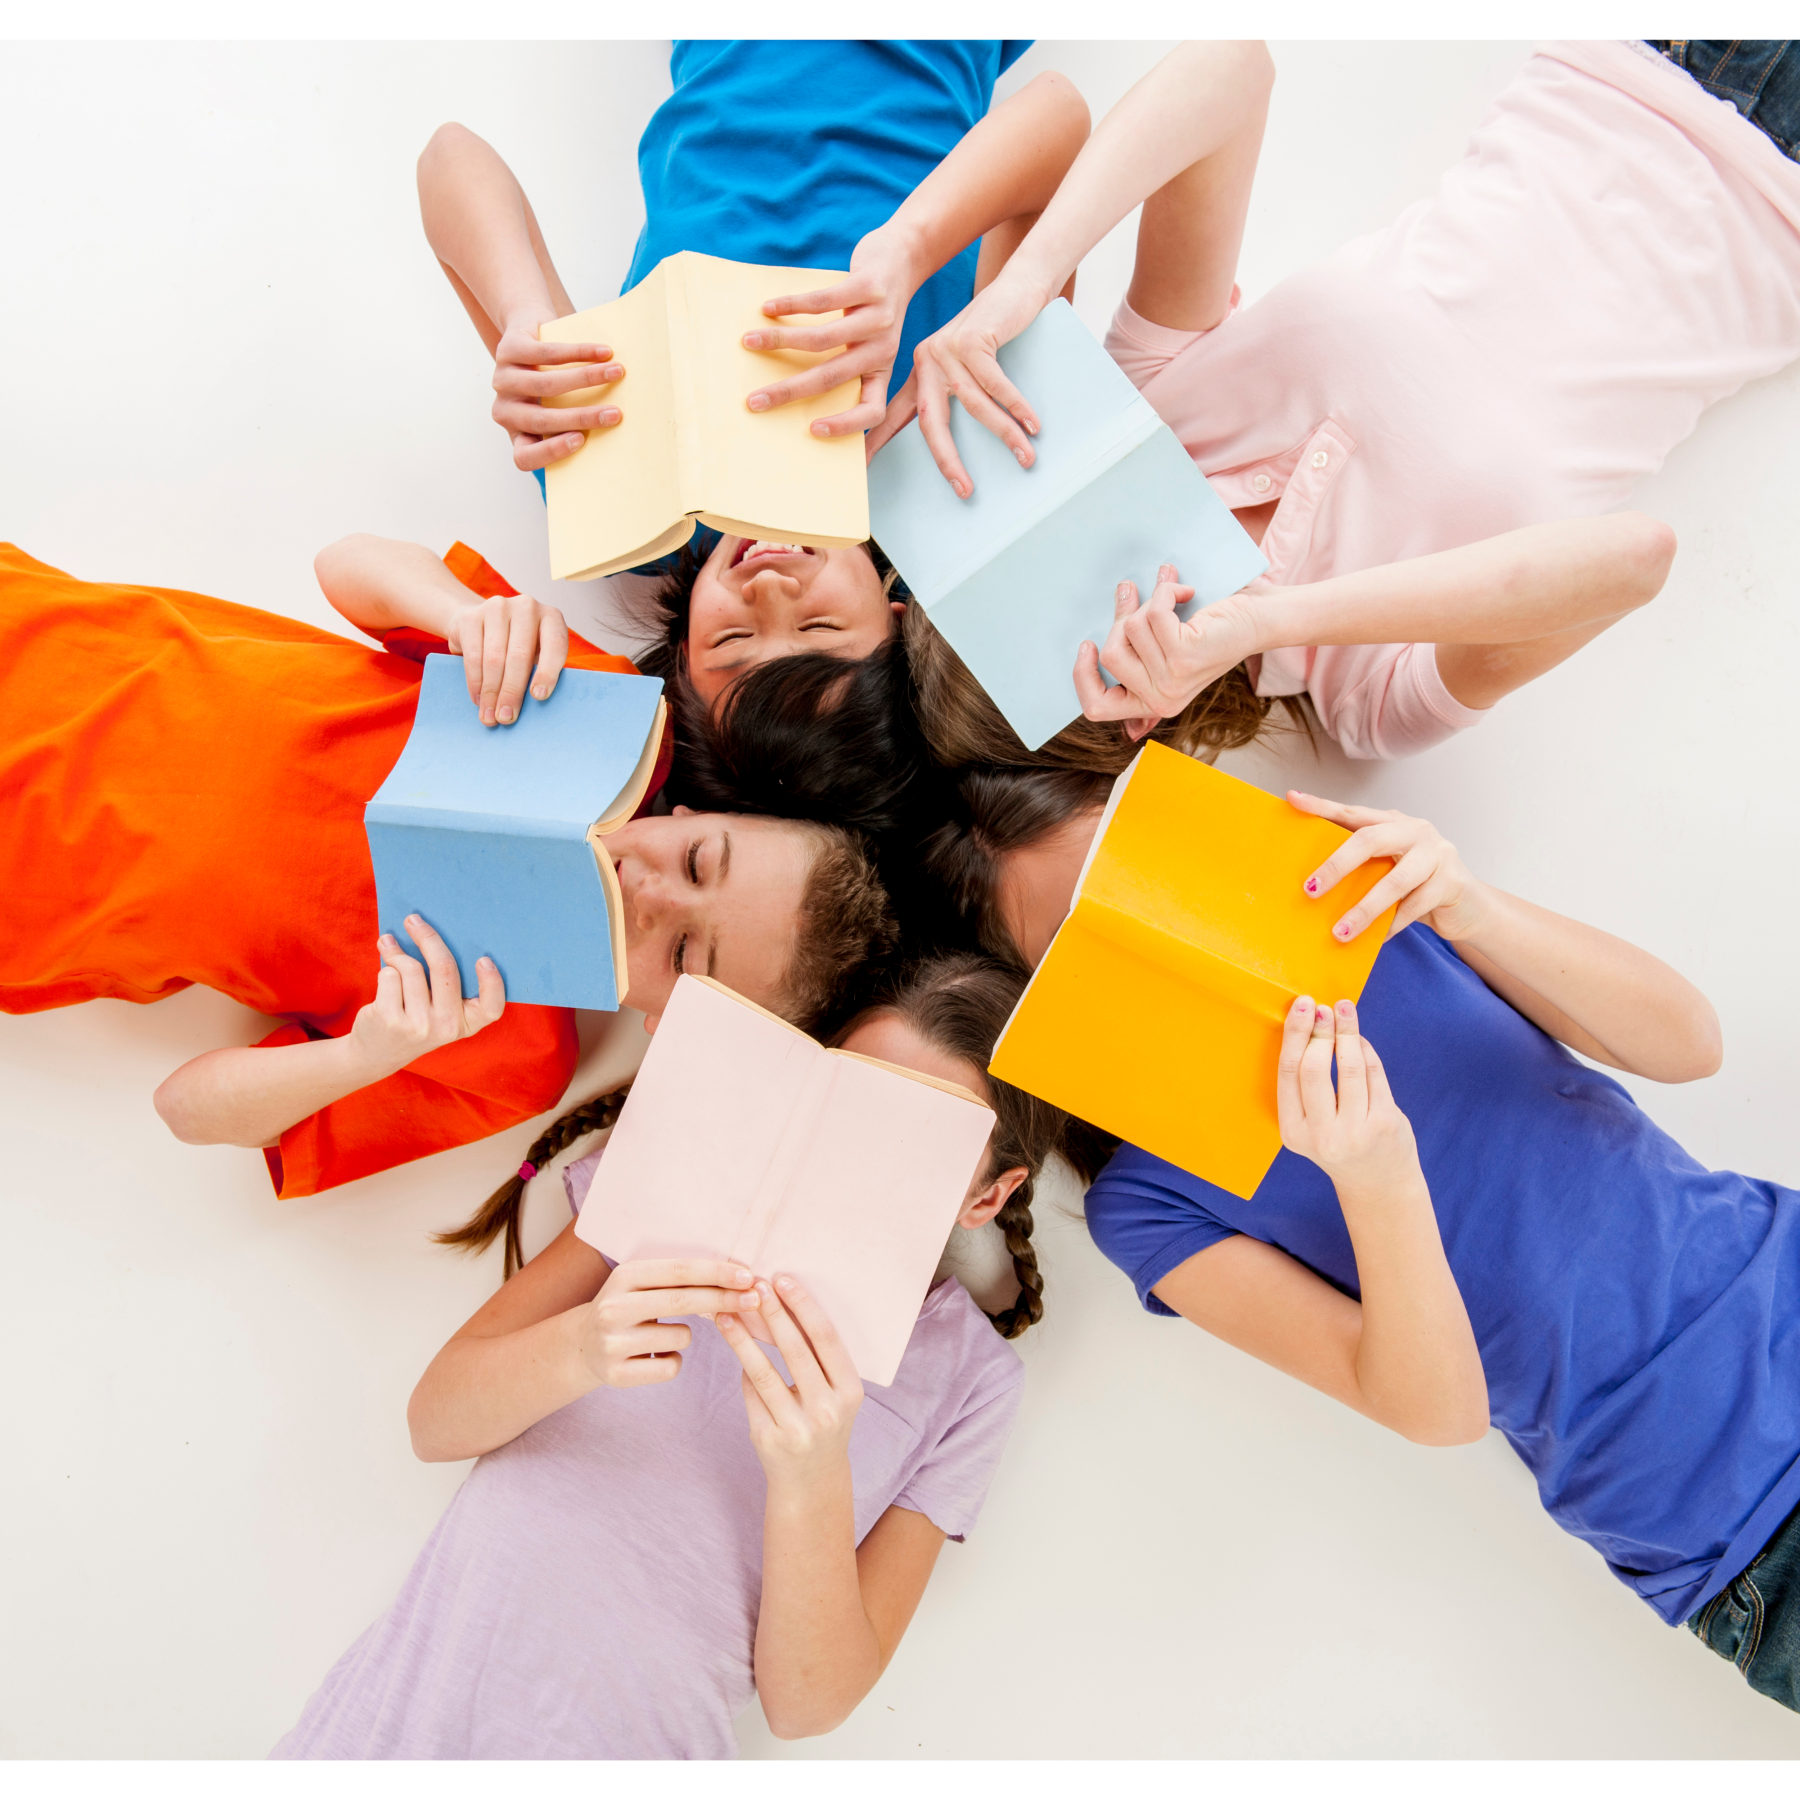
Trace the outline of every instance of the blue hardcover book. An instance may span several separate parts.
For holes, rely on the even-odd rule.
[[[503,976],[507,1002],[615,1010],[627,996],[622,897],[614,867],[600,840],[637,810],[655,768],[666,710],[660,679],[566,668],[548,702],[528,701],[515,725],[484,728],[469,698],[460,657],[431,654],[425,662],[413,728],[398,762],[364,810],[382,929],[413,949],[402,920],[415,912],[439,931],[457,959],[466,999],[477,996],[476,959],[491,956]]]
[[[975,487],[962,501],[940,475],[915,420],[883,447],[868,467],[872,534],[930,618],[999,708],[1027,748],[1035,750],[1081,713],[1071,674],[1083,639],[1102,645],[1113,623],[1113,595],[1120,580],[1132,579],[1147,602],[1160,564],[1172,563],[1196,593],[1181,615],[1235,593],[1269,565],[1168,428],[1060,298],[998,354],[1002,368],[1036,408],[1041,424],[1033,469],[1021,469],[1003,442],[952,403],[951,434]]]

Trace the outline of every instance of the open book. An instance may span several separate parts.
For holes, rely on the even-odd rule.
[[[614,1262],[696,1256],[734,1260],[769,1279],[784,1272],[797,1278],[830,1317],[864,1382],[890,1385],[989,1138],[995,1116],[975,1095],[948,1082],[845,1051],[830,1050],[710,978],[682,975],[676,985],[608,1145],[576,1227],[578,1235]],[[759,1337],[768,1338],[754,1312],[741,1316]]]
[[[824,439],[811,435],[811,422],[856,404],[857,382],[760,414],[749,413],[744,400],[753,390],[839,353],[745,350],[743,333],[773,324],[759,309],[773,295],[828,286],[845,278],[838,272],[750,265],[683,250],[663,259],[640,284],[612,302],[540,326],[541,342],[603,342],[627,371],[619,382],[546,400],[554,408],[616,402],[623,416],[619,426],[591,431],[583,449],[545,470],[551,571],[556,579],[587,579],[651,561],[686,543],[698,521],[731,535],[829,547],[859,544],[868,537],[867,478],[860,434]],[[831,312],[795,321],[814,325],[842,316]]]
[[[1132,579],[1147,604],[1161,563],[1172,563],[1196,594],[1181,616],[1237,591],[1269,566],[1168,428],[1060,298],[999,352],[1000,366],[1035,406],[1041,425],[1034,468],[1022,470],[1004,443],[953,402],[949,429],[975,488],[969,500],[960,500],[938,471],[915,420],[883,447],[868,467],[872,533],[915,597],[1029,749],[1035,750],[1081,713],[1071,674],[1083,639],[1102,645],[1113,623],[1116,586]]]
[[[660,679],[566,668],[547,702],[527,701],[515,725],[485,728],[468,696],[461,657],[436,654],[426,657],[413,728],[399,760],[364,810],[382,930],[411,946],[402,921],[415,911],[441,934],[457,959],[466,998],[477,995],[477,957],[492,956],[504,979],[507,1002],[615,1010],[625,998],[627,982],[622,900],[614,865],[599,840],[637,811],[655,769],[666,711]]]
[[[1281,1148],[1276,1106],[1276,1059],[1288,1008],[1304,992],[1323,1004],[1359,998],[1393,915],[1391,908],[1348,945],[1331,937],[1332,926],[1392,865],[1376,858],[1318,899],[1305,896],[1302,883],[1349,835],[1344,829],[1157,743],[1150,743],[1118,779],[1065,919],[996,1045],[989,1072],[1238,1196],[1250,1199]]]

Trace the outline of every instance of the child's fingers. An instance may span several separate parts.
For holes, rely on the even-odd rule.
[[[533,697],[540,701],[547,700],[554,690],[567,659],[569,644],[569,634],[565,620],[559,609],[545,606],[541,612],[538,623],[538,654],[532,690]]]
[[[403,1015],[421,1023],[429,1018],[431,995],[425,967],[418,959],[401,949],[397,940],[390,937],[383,941],[382,949],[391,969],[397,974],[400,985],[400,1002]],[[409,919],[407,924],[410,935],[415,922]]]
[[[481,712],[483,723],[494,723],[498,718],[501,693],[507,666],[508,621],[503,608],[495,608],[490,612],[485,608],[481,652],[482,677]]]
[[[725,1289],[747,1294],[753,1293],[753,1276],[747,1268],[724,1259],[685,1258],[635,1261],[617,1265],[606,1285],[633,1291],[711,1289]],[[679,1310],[658,1298],[658,1310],[665,1312]]]
[[[659,1384],[676,1379],[684,1362],[680,1347],[633,1356],[616,1365],[608,1384],[617,1388]]]
[[[530,401],[561,397],[587,388],[611,385],[622,379],[626,372],[622,365],[599,358],[597,363],[541,368],[511,363],[502,365],[496,372],[494,384],[496,390],[512,400]]]
[[[970,417],[1004,442],[1022,468],[1029,469],[1035,461],[1035,453],[1018,419],[1010,409],[1013,404],[1024,406],[1023,398],[1005,377],[997,361],[990,356],[973,361],[969,366],[969,380],[956,386],[956,396]]]
[[[418,915],[414,914],[405,919],[407,930],[421,954],[430,977],[429,1007],[448,1029],[454,1026],[453,1008],[458,1015],[463,1003],[460,971],[453,954],[439,933]]]
[[[555,432],[550,436],[538,437],[515,434],[513,459],[517,468],[525,473],[540,469],[571,456],[584,447],[587,438],[583,432]]]
[[[794,1390],[803,1404],[816,1404],[828,1397],[829,1384],[808,1341],[781,1298],[768,1283],[758,1283],[763,1319],[794,1380]]]
[[[882,424],[886,410],[884,394],[888,369],[867,372],[862,378],[859,390],[859,403],[845,412],[814,419],[810,428],[812,435],[819,437],[832,437],[869,432]]]
[[[1109,688],[1100,674],[1101,653],[1091,640],[1085,640],[1078,647],[1073,680],[1083,714],[1088,719],[1099,721],[1127,720],[1143,714],[1143,702],[1134,696],[1128,683]]]
[[[1433,859],[1416,849],[1403,853],[1399,859],[1333,927],[1333,936],[1341,942],[1349,943],[1391,906],[1395,905],[1427,879],[1433,866]]]
[[[1374,809],[1351,805],[1323,798],[1296,790],[1288,790],[1285,796],[1289,804],[1300,810],[1329,820],[1352,830],[1381,822],[1390,816]]]
[[[858,346],[845,351],[840,355],[793,376],[752,392],[746,399],[746,407],[753,412],[762,412],[825,393],[852,380],[859,380],[868,370],[869,354]]]
[[[1403,827],[1391,821],[1384,820],[1358,829],[1325,860],[1304,884],[1304,891],[1311,897],[1318,897],[1329,891],[1354,870],[1372,859],[1385,856],[1398,859],[1413,840]]]
[[[532,364],[593,363],[603,364],[612,361],[614,352],[610,346],[594,343],[556,342],[530,337],[515,337],[510,332],[499,348],[499,355],[509,362],[522,363],[528,358]]]
[[[527,596],[518,595],[505,602],[505,633],[501,673],[496,704],[496,717],[501,725],[512,724],[518,717],[537,652],[538,604]]]
[[[854,1388],[859,1380],[854,1364],[831,1320],[817,1301],[795,1278],[783,1275],[775,1279],[778,1296],[800,1326],[826,1379],[834,1389],[841,1392]]]
[[[472,1034],[498,1021],[504,1012],[505,992],[503,979],[493,959],[485,955],[478,958],[476,966],[478,990],[477,999],[463,1003],[463,1022],[466,1034]],[[460,1000],[460,980],[456,981],[456,993]]]
[[[878,297],[873,279],[869,274],[853,272],[833,286],[796,295],[780,296],[762,303],[761,309],[765,316],[777,320],[789,316],[843,310],[870,302]],[[767,346],[749,343],[749,337],[763,334],[754,332],[746,335],[746,348],[761,348]]]
[[[1370,1104],[1372,1109],[1383,1106],[1395,1104],[1384,1066],[1373,1044],[1366,1039],[1360,1038],[1366,1070]]]
[[[1330,1072],[1335,1042],[1335,1020],[1331,1009],[1315,1005],[1312,1029],[1301,1055],[1299,1083],[1303,1111],[1310,1123],[1325,1120],[1335,1116],[1337,1103]]]
[[[948,425],[950,384],[936,362],[926,362],[917,369],[917,417],[920,430],[939,470],[961,498],[967,499],[972,493],[972,481],[962,463]]]
[[[1300,1088],[1300,1072],[1303,1053],[1312,1033],[1316,1008],[1310,996],[1302,995],[1293,1002],[1285,1019],[1277,1069],[1277,1106],[1279,1126],[1284,1143],[1291,1144],[1298,1139],[1305,1122],[1305,1111]]]
[[[1340,1117],[1352,1122],[1366,1118],[1369,1104],[1368,1082],[1362,1043],[1357,1033],[1356,1011],[1352,1002],[1340,1001],[1335,1009],[1336,1023],[1337,1103]]]
[[[888,402],[879,423],[871,428],[865,440],[865,459],[869,461],[895,435],[918,416],[918,381],[916,375],[910,375],[899,391]]]
[[[796,1398],[739,1319],[734,1314],[722,1313],[715,1318],[716,1327],[739,1361],[747,1381],[773,1422],[778,1423],[792,1418],[798,1406]]]

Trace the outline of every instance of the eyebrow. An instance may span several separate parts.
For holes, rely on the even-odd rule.
[[[731,839],[729,831],[721,829],[721,850],[715,874],[715,882],[721,886],[728,875],[731,857]]]

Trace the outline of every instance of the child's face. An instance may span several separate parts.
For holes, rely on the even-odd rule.
[[[624,899],[628,973],[627,1004],[644,1012],[648,1029],[653,1030],[680,973],[710,975],[756,1003],[778,1011],[795,941],[796,923],[814,853],[810,835],[789,822],[748,815],[700,814],[678,807],[670,816],[631,820],[601,840],[617,870]]]
[[[888,640],[904,604],[883,598],[880,579],[867,552],[860,547],[811,550],[792,544],[725,536],[702,567],[692,590],[686,646],[688,675],[694,690],[710,710],[736,677],[754,665],[784,655],[815,651],[859,661]]]
[[[1095,808],[1072,817],[1031,844],[1005,853],[1001,860],[997,894],[998,910],[1010,938],[1029,966],[1035,967],[1046,953],[1072,902],[1074,891],[1103,810]]]

